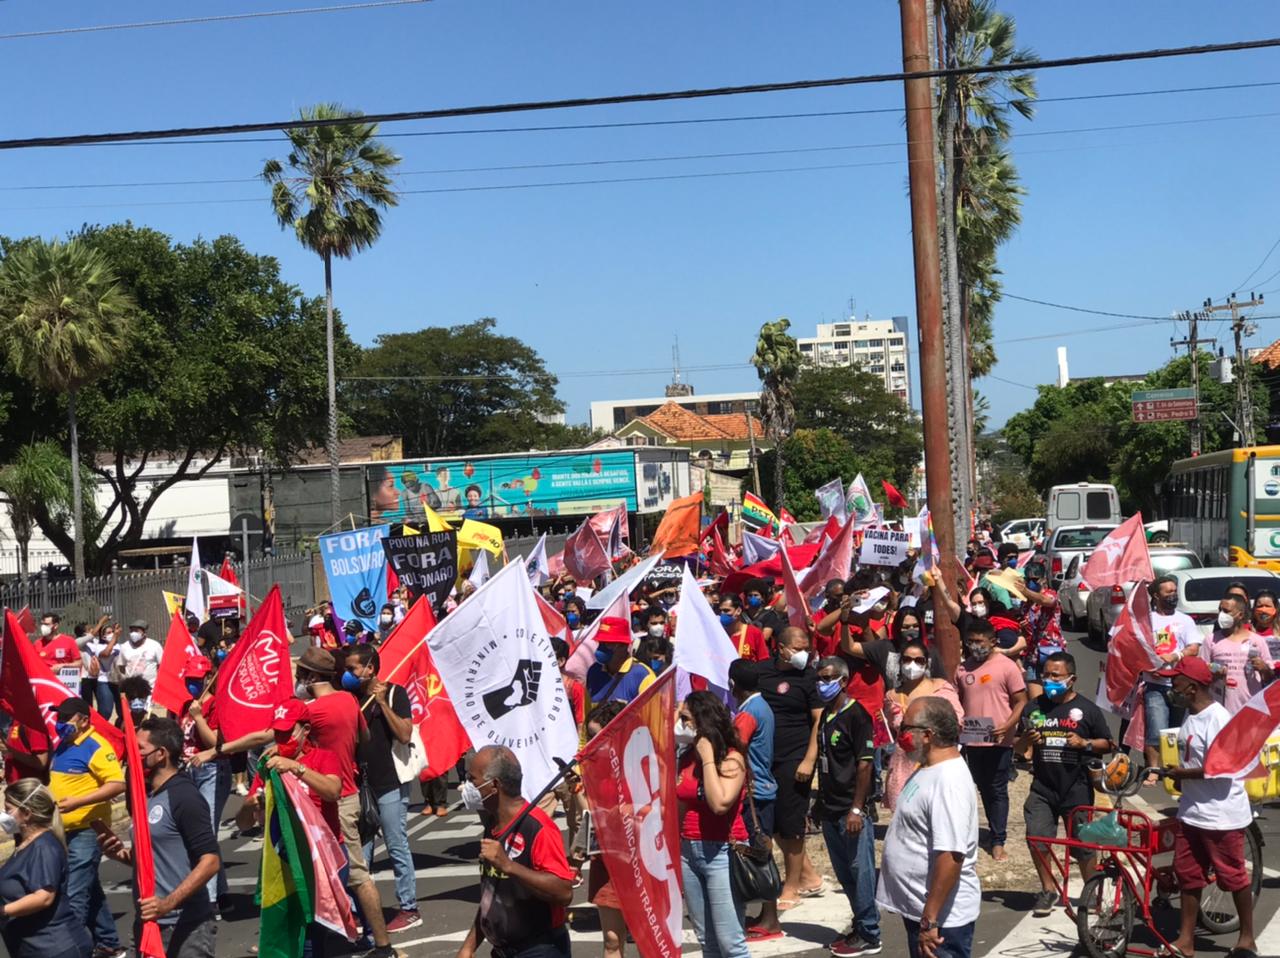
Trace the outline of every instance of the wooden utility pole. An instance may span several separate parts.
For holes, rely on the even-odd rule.
[[[1198,321],[1204,317],[1201,313],[1184,312],[1180,318],[1189,323],[1189,333],[1187,339],[1171,342],[1171,346],[1175,348],[1182,346],[1187,346],[1190,363],[1191,384],[1198,403],[1200,399],[1198,349],[1200,343],[1208,343],[1216,345],[1216,338],[1199,339],[1198,334]],[[1194,458],[1202,453],[1202,434],[1198,411],[1197,418],[1189,422],[1191,454]]]
[[[955,529],[951,488],[951,469],[947,407],[947,372],[944,352],[932,93],[928,77],[905,79],[904,84],[911,212],[927,498],[943,567],[956,556]],[[927,0],[900,0],[904,73],[918,73],[930,71]],[[948,615],[935,613],[934,630],[946,675],[954,674],[960,659],[959,635]]]
[[[1252,400],[1250,393],[1250,378],[1243,350],[1243,337],[1245,330],[1245,318],[1241,316],[1241,310],[1253,308],[1263,305],[1264,297],[1252,293],[1249,301],[1241,303],[1233,292],[1225,304],[1214,306],[1209,300],[1205,300],[1205,312],[1210,313],[1225,311],[1231,312],[1235,351],[1235,373],[1237,420],[1240,436],[1240,447],[1252,447],[1255,443]]]

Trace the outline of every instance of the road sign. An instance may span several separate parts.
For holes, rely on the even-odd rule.
[[[1131,393],[1132,419],[1136,423],[1195,420],[1198,416],[1198,404],[1196,390],[1190,387],[1153,390],[1136,390]]]
[[[1159,402],[1177,400],[1196,400],[1197,396],[1194,387],[1175,388],[1152,390],[1134,390],[1131,395],[1131,400],[1134,404],[1150,402]]]

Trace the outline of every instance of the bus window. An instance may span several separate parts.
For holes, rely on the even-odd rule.
[[[1080,520],[1080,496],[1078,492],[1070,491],[1061,491],[1058,495],[1056,506],[1056,518],[1063,523],[1075,522]]]
[[[1111,501],[1109,492],[1099,490],[1086,493],[1085,509],[1086,508],[1086,519],[1093,521],[1109,521],[1112,517]]]

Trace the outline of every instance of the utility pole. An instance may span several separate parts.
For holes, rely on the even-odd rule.
[[[1255,442],[1252,402],[1250,391],[1250,379],[1244,356],[1243,337],[1246,333],[1246,321],[1241,315],[1241,309],[1255,308],[1264,304],[1264,297],[1252,293],[1249,301],[1241,303],[1233,292],[1225,304],[1214,306],[1207,298],[1204,305],[1206,313],[1230,311],[1235,348],[1235,373],[1237,420],[1240,432],[1240,446],[1245,447],[1253,446]]]
[[[1199,374],[1198,347],[1201,342],[1216,344],[1216,338],[1198,339],[1198,320],[1205,318],[1204,314],[1186,311],[1179,318],[1189,323],[1189,331],[1187,339],[1171,342],[1171,346],[1175,348],[1182,346],[1187,346],[1190,365],[1191,384],[1198,402],[1200,397],[1199,386]],[[1190,422],[1190,434],[1191,456],[1199,456],[1202,451],[1202,436],[1198,411],[1197,418]]]
[[[921,390],[927,497],[941,560],[950,563],[956,554],[947,405],[947,370],[944,352],[932,93],[929,78],[921,77],[904,80],[915,288],[920,360]],[[929,18],[925,0],[900,0],[904,73],[929,72],[932,64],[929,49]],[[947,615],[935,616],[934,630],[946,675],[953,674],[960,661],[959,635]]]
[[[752,404],[744,402],[743,407],[747,428],[750,447],[749,453],[755,494],[759,499],[762,495],[758,464],[758,459],[754,428],[754,410]]]

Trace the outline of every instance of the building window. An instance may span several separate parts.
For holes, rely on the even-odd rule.
[[[813,343],[800,343],[799,348],[802,353],[812,353],[813,349]]]
[[[847,337],[851,335],[851,327],[848,325],[836,325],[834,328],[834,335],[840,337]]]
[[[876,364],[871,366],[869,370],[871,373],[876,374],[882,375],[884,373],[884,369],[883,365]]]
[[[869,344],[867,340],[856,340],[854,344],[856,348],[863,349],[867,348]]]
[[[892,372],[905,372],[905,365],[900,362],[896,361],[892,363],[890,368]]]
[[[883,348],[884,344],[884,339],[875,339],[877,340],[871,340],[868,344],[873,348]]]
[[[848,351],[848,343],[843,341],[839,341],[834,344],[835,349],[839,351]]]
[[[904,342],[904,337],[900,335],[890,337],[889,341],[891,345],[898,346],[902,346]]]

